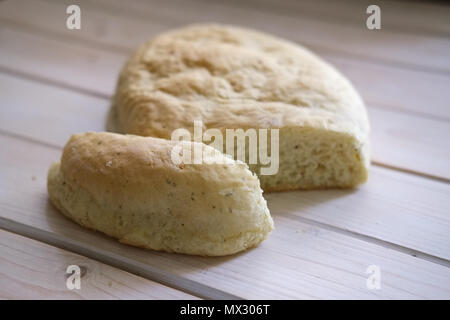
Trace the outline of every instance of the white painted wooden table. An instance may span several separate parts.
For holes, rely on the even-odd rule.
[[[0,228],[0,298],[107,298],[184,299],[212,298],[311,299],[394,299],[450,299],[450,6],[429,3],[378,2],[382,11],[382,30],[370,31],[365,27],[366,7],[374,1],[339,1],[205,0],[144,1],[98,0],[79,1],[82,13],[82,30],[66,29],[66,8],[73,1],[30,0],[0,1]],[[62,147],[72,133],[105,130],[106,114],[119,70],[133,47],[160,32],[189,23],[208,21],[248,26],[279,35],[305,45],[336,66],[353,81],[367,103],[372,127],[373,163],[368,183],[353,191],[338,190],[265,194],[277,227],[270,238],[257,248],[231,257],[207,258],[148,251],[123,245],[98,233],[84,229],[60,215],[49,203],[46,190],[46,176],[49,164],[59,158]],[[72,263],[82,266],[81,290],[66,289],[66,267]],[[372,265],[380,267],[381,285],[380,290],[367,288],[367,268]]]

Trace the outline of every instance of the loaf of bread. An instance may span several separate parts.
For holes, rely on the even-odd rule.
[[[298,45],[263,33],[236,27],[213,25],[194,25],[163,34],[144,44],[135,52],[122,70],[110,114],[109,129],[117,132],[170,139],[174,129],[184,128],[192,132],[194,120],[201,120],[204,129],[215,128],[223,132],[227,129],[279,129],[279,171],[272,175],[260,175],[262,163],[250,165],[250,169],[259,175],[262,188],[266,191],[336,187],[353,187],[365,181],[367,177],[369,164],[369,126],[365,105],[349,81],[327,63],[306,49]]]
[[[176,142],[162,139],[110,133],[87,133],[73,135],[64,148],[60,163],[53,163],[48,174],[48,193],[53,204],[65,215],[83,226],[97,230],[128,244],[150,249],[198,255],[217,256],[232,254],[255,246],[265,239],[273,228],[273,223],[257,177],[250,171],[245,163],[234,160],[211,147],[199,143],[185,142],[191,146],[198,145],[205,155],[202,164],[189,164],[174,162],[171,153]]]

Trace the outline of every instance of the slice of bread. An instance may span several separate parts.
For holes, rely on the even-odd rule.
[[[199,145],[207,156],[202,164],[173,163],[171,155],[175,142],[162,139],[109,133],[86,133],[73,135],[65,146],[60,163],[53,163],[48,174],[48,193],[53,204],[65,215],[83,226],[100,231],[125,243],[150,249],[198,255],[217,256],[232,254],[255,246],[265,239],[273,228],[273,223],[257,177],[250,171],[245,163],[231,159],[213,148],[199,143],[185,142],[190,146]]]
[[[279,171],[273,175],[260,175],[262,189],[269,191],[339,187],[354,187],[366,180],[369,166],[369,125],[365,107],[361,99],[348,80],[327,63],[306,49],[296,44],[261,33],[241,28],[216,25],[195,25],[163,34],[144,44],[136,51],[122,70],[110,114],[109,129],[119,132],[170,139],[174,129],[184,128],[192,132],[194,120],[202,120],[204,129],[216,128],[225,133],[226,129],[279,129]],[[249,167],[259,175],[262,163]]]

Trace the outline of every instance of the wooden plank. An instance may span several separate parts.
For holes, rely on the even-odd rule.
[[[0,216],[0,228],[8,231],[37,241],[46,243],[61,249],[103,262],[108,265],[151,280],[157,280],[159,283],[167,285],[172,288],[179,288],[185,292],[194,293],[196,297],[205,297],[209,299],[224,300],[235,300],[240,298],[235,296],[211,287],[205,286],[184,278],[168,273],[163,270],[158,270],[147,265],[139,262],[111,252],[103,250],[98,247],[93,247],[92,244],[80,242],[74,239],[50,232],[6,218]]]
[[[450,8],[437,2],[415,1],[410,1],[406,3],[403,1],[376,1],[376,3],[370,0],[345,0],[337,2],[332,0],[318,0],[314,1],[300,0],[246,0],[245,2],[236,0],[230,0],[226,2],[231,5],[252,7],[252,9],[271,12],[276,11],[281,14],[299,17],[312,17],[319,20],[325,20],[337,23],[347,24],[359,28],[364,25],[367,17],[366,10],[369,5],[376,4],[381,8],[382,22],[382,30],[400,30],[404,32],[409,32],[427,34],[433,34],[445,36],[450,35],[450,23],[448,17],[450,14]]]
[[[62,36],[70,35],[107,45],[114,48],[133,47],[152,35],[168,28],[194,22],[216,22],[242,25],[266,31],[304,44],[312,48],[341,53],[346,56],[361,59],[368,59],[384,63],[393,64],[446,73],[450,72],[450,62],[447,58],[450,52],[450,41],[442,38],[390,31],[386,32],[371,31],[363,27],[358,29],[350,26],[307,18],[300,19],[273,13],[260,12],[245,8],[232,7],[222,3],[200,2],[193,0],[154,1],[149,2],[104,0],[92,2],[87,0],[83,1],[84,12],[82,29],[74,31],[66,29],[64,24],[67,17],[64,8],[73,3],[68,0],[49,3],[38,0],[32,1],[18,0],[13,2],[4,2],[0,4],[0,17]]]
[[[441,74],[432,73],[389,66],[368,62],[363,62],[353,59],[344,58],[335,54],[324,53],[320,55],[326,60],[334,65],[345,75],[350,79],[367,104],[370,106],[381,106],[416,114],[426,117],[435,118],[448,121],[450,118],[450,113],[448,101],[450,101],[450,76]]]
[[[0,136],[0,145],[3,151],[0,155],[0,165],[5,169],[0,172],[0,217],[14,220],[81,243],[90,248],[135,261],[153,268],[188,279],[205,286],[211,286],[242,298],[361,298],[368,299],[391,298],[450,298],[450,268],[389,248],[311,224],[304,223],[293,214],[271,211],[275,220],[276,229],[269,239],[257,248],[235,256],[212,258],[162,253],[144,250],[124,245],[100,234],[83,228],[63,217],[48,201],[46,189],[46,172],[50,163],[59,157],[61,151],[10,137]],[[381,270],[381,290],[369,290],[366,286],[367,275],[366,270],[369,265],[378,265]],[[327,213],[334,215],[332,207]]]
[[[406,246],[411,239],[405,237],[405,232],[400,232],[401,243],[384,239],[386,217],[383,217],[382,228],[356,234],[352,226],[343,231],[334,225],[325,223],[319,218],[304,217],[288,210],[284,207],[274,213],[278,231],[272,235],[274,240],[264,244],[259,248],[240,255],[235,260],[231,257],[215,259],[182,256],[158,253],[142,254],[142,250],[125,247],[92,232],[81,229],[52,211],[45,194],[45,172],[51,160],[41,162],[42,157],[55,156],[58,151],[19,140],[3,137],[0,144],[5,152],[0,158],[6,172],[1,179],[0,207],[4,210],[4,216],[37,226],[47,231],[72,237],[87,244],[98,243],[98,247],[148,264],[210,286],[218,285],[220,289],[246,297],[348,297],[348,293],[354,297],[375,298],[416,297],[449,298],[449,269],[423,260],[428,259],[446,265],[448,261],[438,255],[448,253],[447,243],[448,223],[442,212],[449,204],[441,199],[448,199],[447,185],[437,183],[405,194],[418,199],[415,207],[408,207],[412,212],[417,206],[436,215],[431,222],[421,218],[412,223],[413,228],[422,223],[441,224],[441,229],[431,228],[438,231],[439,244],[432,242],[438,248],[432,253],[417,247],[410,253],[422,259],[416,259],[408,255]],[[39,141],[41,132],[33,131],[36,126],[30,119],[35,115],[43,130],[43,124],[58,122],[46,116],[46,111],[41,109],[35,113],[23,109],[13,112],[6,110],[0,118],[9,120],[23,112],[27,118],[21,122],[23,127],[11,126],[7,129],[20,135],[23,128],[29,137]],[[374,261],[381,266],[383,278],[383,290],[370,292],[365,286],[365,267]],[[43,176],[31,175],[31,181],[41,181],[39,186],[34,185],[28,191],[24,177],[34,170]],[[77,111],[90,120],[90,107],[103,99],[95,99],[85,108]],[[439,194],[429,202],[417,197],[421,195],[426,197],[428,188]],[[379,187],[383,192],[385,184],[393,179],[389,170],[378,169],[385,173],[388,178],[383,180]],[[409,180],[399,186],[423,185],[423,180]],[[77,95],[72,92],[69,98],[55,99],[65,104]],[[64,136],[54,132],[57,137],[52,143],[59,146],[58,139],[65,141]],[[397,210],[388,200],[381,208]],[[71,133],[77,126],[79,119],[71,119]],[[98,117],[95,124],[88,121],[83,127],[99,126]],[[406,195],[401,193],[402,206],[408,206],[404,201]],[[49,107],[55,110],[54,115],[60,113],[62,108]],[[430,246],[430,240],[426,237],[424,248]],[[351,209],[350,214],[355,215],[359,207]],[[401,216],[397,222],[403,223],[405,217]],[[12,191],[10,186],[22,186]],[[271,279],[275,273],[281,279]],[[43,100],[51,105],[52,100]],[[23,156],[23,150],[27,150],[27,155]],[[362,199],[358,198],[351,200],[357,202]],[[433,205],[439,202],[443,207]],[[64,123],[65,117],[58,119]],[[62,125],[57,125],[56,129],[61,129]],[[410,213],[406,209],[401,214]],[[324,197],[320,202],[328,201]],[[74,101],[80,103],[83,99]],[[339,196],[346,197],[347,193]]]
[[[450,63],[447,58],[450,52],[450,41],[446,38],[430,35],[424,35],[388,30],[373,31],[366,28],[364,19],[359,28],[338,23],[305,16],[301,17],[289,16],[272,11],[268,12],[259,11],[249,7],[235,7],[225,2],[186,0],[163,1],[159,0],[145,1],[133,0],[126,3],[116,0],[98,0],[94,4],[103,3],[105,11],[109,8],[115,8],[115,14],[124,16],[126,12],[136,18],[146,19],[153,16],[162,17],[186,23],[201,22],[216,22],[242,25],[270,32],[317,49],[327,50],[358,58],[367,59],[388,63],[446,73],[450,72]]]
[[[198,299],[196,297],[160,284],[131,274],[96,261],[16,234],[0,230],[0,256],[2,260],[0,267],[0,299]],[[81,270],[80,289],[69,290],[66,285],[67,278],[70,274],[66,273],[67,267],[71,265],[78,265]]]
[[[0,93],[4,107],[0,108],[0,128],[5,131],[41,141],[59,147],[64,145],[72,134],[90,131],[105,131],[109,103],[107,99],[89,96],[73,91],[54,87],[37,82],[29,81],[3,74],[0,74]]]
[[[0,49],[0,68],[22,73],[45,81],[72,88],[92,94],[106,97],[111,95],[114,90],[118,74],[128,55],[122,51],[90,48],[78,43],[72,43],[66,40],[50,38],[19,29],[4,22],[0,23],[3,27],[0,31],[0,41],[3,45]],[[419,71],[410,70],[344,58],[338,55],[324,52],[321,56],[333,64],[352,80],[364,99],[370,105],[379,105],[444,119],[450,120],[447,102],[450,98],[450,76]]]
[[[64,90],[6,75],[0,75],[0,92],[4,104],[12,107],[0,109],[0,128],[9,132],[22,135],[31,138],[39,137],[40,141],[61,147],[66,143],[71,134],[88,131],[104,131],[106,126],[106,119],[110,101],[104,98],[87,96],[68,90]],[[450,123],[381,109],[369,108],[369,112],[372,125],[372,132],[371,136],[373,153],[372,159],[377,163],[425,174],[446,180],[450,180],[450,140],[441,138],[450,130]],[[52,122],[51,126],[41,126]]]
[[[450,123],[446,121],[441,121],[403,113],[394,111],[373,108],[369,108],[369,116],[372,126],[371,140],[372,148],[372,159],[377,163],[397,168],[409,170],[442,178],[446,181],[450,181],[450,140],[446,138],[450,131]]]
[[[147,40],[149,36],[155,35],[170,28],[173,24],[168,20],[160,19],[153,17],[145,21],[137,19],[123,18],[119,16],[111,16],[107,10],[101,10],[92,6],[86,2],[82,2],[82,25],[80,30],[69,30],[66,26],[66,20],[68,16],[66,13],[67,6],[74,3],[65,2],[49,2],[41,0],[19,0],[12,2],[0,2],[0,18],[13,24],[19,24],[28,28],[69,42],[80,42],[96,47],[100,46],[106,50],[126,51]]]
[[[122,53],[116,53],[109,50],[99,50],[65,40],[48,38],[8,27],[5,23],[0,22],[0,41],[2,45],[0,49],[0,65],[2,69],[27,75],[36,79],[71,88],[99,96],[108,97],[113,93],[119,72],[126,60],[126,55]]]
[[[369,181],[356,190],[326,190],[319,192],[310,191],[306,192],[293,192],[270,194],[265,195],[271,212],[293,215],[298,218],[343,229],[355,236],[364,238],[369,237],[373,240],[384,240],[387,246],[393,244],[408,248],[413,248],[419,251],[447,259],[450,259],[450,218],[447,213],[450,206],[450,186],[446,183],[442,183],[392,170],[372,166]]]

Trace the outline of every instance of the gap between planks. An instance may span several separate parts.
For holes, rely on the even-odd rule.
[[[445,183],[450,183],[450,179],[448,178],[442,177],[435,175],[404,168],[397,166],[390,165],[376,161],[371,161],[371,165],[375,165],[376,166],[385,168],[390,170],[397,171],[409,174],[426,178],[432,180]]]
[[[7,231],[63,249],[109,265],[114,267],[131,273],[198,297],[203,299],[226,300],[240,300],[242,298],[223,291],[177,275],[166,272],[160,269],[143,263],[100,248],[92,249],[87,245],[76,240],[68,238],[64,236],[46,231],[35,227],[11,220],[0,216],[0,228]]]
[[[90,90],[79,86],[75,86],[71,84],[67,84],[59,81],[57,81],[45,76],[41,76],[33,73],[24,72],[16,69],[0,65],[0,72],[17,78],[21,78],[29,80],[34,82],[41,83],[60,88],[80,93],[81,94],[97,98],[110,100],[112,96],[94,90]]]
[[[365,23],[364,19],[368,16],[365,9],[371,4],[376,4],[380,6],[382,18],[382,29],[384,24],[388,25],[389,30],[396,31],[408,34],[418,34],[442,37],[447,39],[450,35],[450,23],[448,23],[448,31],[441,26],[437,28],[427,25],[431,20],[424,22],[416,20],[423,17],[423,9],[427,8],[434,10],[444,9],[449,12],[449,7],[439,6],[439,3],[421,3],[420,1],[412,3],[413,4],[395,0],[374,2],[366,0],[341,1],[337,2],[333,0],[304,1],[249,0],[245,1],[235,0],[228,0],[229,3],[246,8],[247,10],[250,5],[252,10],[257,10],[265,13],[275,12],[280,15],[295,17],[305,17],[317,20],[324,20],[337,24],[360,28]],[[404,14],[404,10],[410,10],[413,5],[412,11],[411,22],[407,21],[404,16],[394,20],[392,14]],[[400,9],[399,4],[410,7]],[[210,1],[208,0],[194,0],[201,2]],[[422,25],[417,26],[417,22],[422,22]],[[385,13],[392,15],[386,18]],[[445,14],[438,11],[442,16]],[[313,7],[310,3],[314,3]],[[211,0],[217,2],[217,0]]]
[[[339,233],[356,238],[360,240],[381,246],[385,248],[393,250],[407,254],[417,258],[429,261],[450,268],[450,260],[439,257],[414,249],[409,248],[398,244],[374,237],[353,231],[341,228],[325,223],[294,215],[287,213],[283,213],[279,215],[283,215],[291,219],[295,219],[310,225],[316,226],[324,229]]]
[[[143,278],[89,258],[13,233],[0,229],[0,256],[3,260],[0,266],[0,299],[107,299],[180,299],[195,300],[200,298],[169,287],[156,282]],[[81,273],[81,287],[77,290],[68,290],[66,283],[69,275],[66,271],[69,265],[79,266]]]

